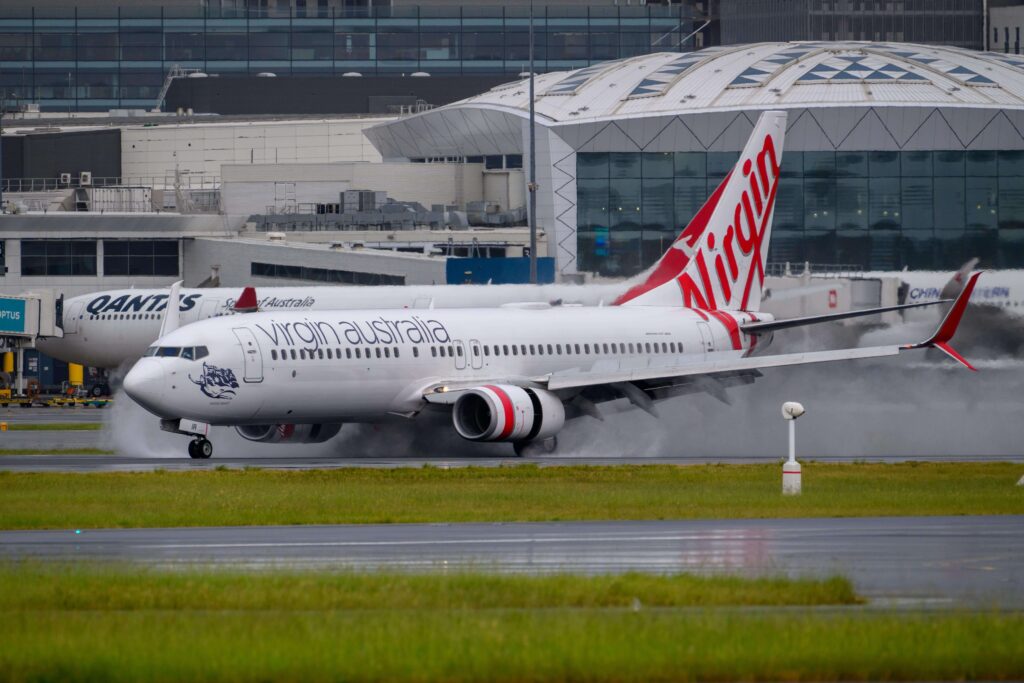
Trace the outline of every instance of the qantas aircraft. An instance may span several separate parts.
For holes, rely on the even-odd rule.
[[[785,112],[763,112],[736,166],[703,206],[678,242],[665,254],[647,278],[608,306],[487,309],[262,312],[202,321],[177,329],[176,308],[166,312],[163,335],[130,370],[123,385],[129,396],[161,419],[161,429],[190,436],[189,456],[208,458],[214,449],[207,437],[210,425],[234,426],[243,437],[257,442],[321,442],[336,435],[344,422],[378,423],[438,416],[448,418],[458,435],[472,441],[510,442],[518,454],[552,451],[566,420],[582,416],[602,417],[603,403],[623,399],[650,413],[659,399],[694,392],[722,395],[727,386],[752,382],[763,368],[895,355],[904,350],[935,346],[970,367],[949,345],[979,274],[973,274],[933,336],[921,343],[764,356],[750,353],[766,345],[773,330],[908,307],[900,306],[777,321],[759,310],[786,123]],[[248,290],[246,308],[256,301],[255,291]],[[690,245],[686,234],[698,235]]]
[[[324,310],[365,309],[369,300],[377,308],[417,309],[497,306],[522,303],[562,301],[575,304],[596,305],[603,301],[612,302],[624,289],[623,283],[580,285],[470,285],[345,287],[339,286],[276,287],[262,289],[258,306],[261,311],[300,312]],[[37,348],[52,357],[93,367],[113,369],[124,363],[138,359],[158,335],[169,296],[168,288],[160,289],[128,289],[99,292],[72,298],[64,303],[63,336],[38,340]],[[213,289],[181,289],[179,293],[179,313],[182,324],[236,313],[235,306],[244,288],[217,288]]]

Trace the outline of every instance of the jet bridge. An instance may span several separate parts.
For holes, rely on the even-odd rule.
[[[63,333],[59,325],[59,310],[62,300],[58,300],[52,289],[37,292],[29,292],[19,296],[0,296],[0,347],[5,352],[13,352],[17,354],[15,388],[18,395],[23,395],[25,386],[24,369],[24,349],[33,348],[38,337],[62,337]]]

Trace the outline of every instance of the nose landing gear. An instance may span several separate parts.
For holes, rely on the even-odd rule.
[[[196,459],[207,459],[211,457],[213,452],[213,447],[211,442],[207,439],[203,437],[199,437],[190,442],[188,448],[188,453],[191,458]]]

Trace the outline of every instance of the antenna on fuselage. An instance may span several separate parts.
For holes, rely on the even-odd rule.
[[[172,284],[165,309],[158,338],[161,338],[178,328],[180,321],[180,291],[183,281],[180,280]]]

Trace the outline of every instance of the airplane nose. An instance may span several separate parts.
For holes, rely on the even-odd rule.
[[[164,385],[165,374],[162,365],[158,360],[151,358],[142,358],[137,362],[124,379],[123,385],[125,392],[145,409],[161,417],[175,417],[167,414],[165,409],[167,397]]]

